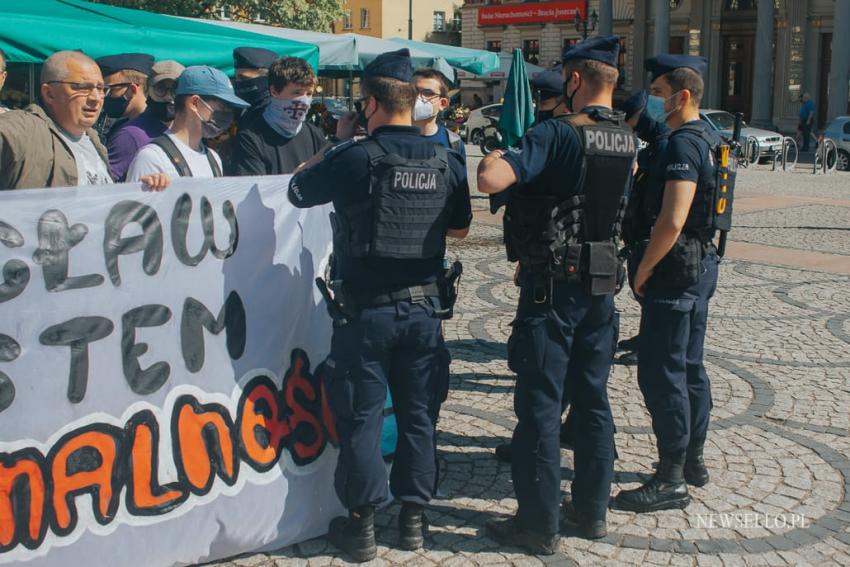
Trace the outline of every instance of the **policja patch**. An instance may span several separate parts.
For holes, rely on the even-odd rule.
[[[437,170],[424,171],[420,169],[396,168],[391,186],[392,191],[435,191],[438,189],[437,176],[440,172]]]

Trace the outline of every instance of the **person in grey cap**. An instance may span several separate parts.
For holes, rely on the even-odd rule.
[[[115,135],[126,122],[140,115],[146,109],[146,89],[148,77],[151,72],[154,61],[153,56],[141,53],[123,53],[101,57],[95,60],[101,70],[105,83],[110,90],[103,103],[103,118],[109,120],[105,128],[107,144],[111,137]]]
[[[119,182],[124,181],[130,164],[140,149],[163,134],[173,121],[175,114],[175,96],[176,82],[185,67],[175,61],[167,60],[158,62],[154,65],[147,83],[147,106],[144,112],[121,127],[108,141],[110,168],[114,179]]]
[[[194,177],[209,178],[222,176],[222,164],[219,155],[205,144],[205,140],[216,137],[229,127],[233,121],[237,109],[248,108],[248,103],[236,96],[229,80],[223,72],[209,66],[193,66],[185,69],[177,81],[174,120],[170,129],[141,149],[129,167],[127,179],[134,180],[149,173],[160,172],[177,177]]]
[[[364,141],[345,140],[307,163],[290,181],[288,197],[300,209],[333,202],[334,257],[330,282],[319,281],[334,322],[331,352],[327,361],[329,400],[336,419],[340,452],[334,487],[350,515],[332,519],[328,534],[330,541],[357,561],[369,561],[376,556],[374,510],[392,495],[402,503],[399,518],[399,547],[410,550],[422,548],[427,527],[423,508],[435,494],[437,483],[436,424],[440,407],[448,392],[449,360],[440,320],[450,317],[455,288],[443,265],[446,236],[462,238],[467,234],[472,215],[465,169],[458,153],[424,139],[411,123],[416,92],[410,83],[413,71],[408,49],[380,54],[364,70],[358,108],[370,136]],[[388,386],[395,406],[399,437],[389,484],[379,441]],[[338,132],[344,138],[353,134],[354,122],[347,116]]]

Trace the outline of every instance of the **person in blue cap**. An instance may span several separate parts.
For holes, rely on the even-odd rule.
[[[663,107],[663,100],[649,95],[644,89],[635,93],[623,103],[619,110],[626,115],[627,122],[646,146],[638,152],[638,167],[623,223],[623,241],[627,248],[627,255],[631,258],[627,261],[629,282],[633,284],[640,257],[631,253],[648,240],[651,229],[660,206],[664,187],[664,170],[663,155],[667,146],[670,130],[663,121],[657,120],[656,107]],[[618,342],[618,350],[625,351],[618,359],[619,364],[633,366],[637,364],[638,356],[638,335]]]
[[[717,285],[718,257],[715,245],[714,202],[718,185],[718,150],[722,140],[709,125],[700,119],[699,106],[704,90],[703,76],[707,65],[705,58],[680,55],[660,55],[646,63],[652,74],[651,94],[663,98],[666,123],[672,130],[663,158],[664,186],[662,196],[654,198],[654,220],[648,242],[640,248],[633,287],[642,304],[638,358],[638,381],[651,417],[659,454],[659,462],[653,477],[640,487],[619,492],[614,505],[623,510],[644,512],[686,507],[690,500],[687,485],[704,486],[710,479],[702,457],[712,403],[709,380],[703,362],[703,351],[709,304]]]
[[[408,49],[380,54],[363,71],[358,117],[341,117],[337,135],[349,139],[359,119],[370,135],[363,141],[345,140],[305,163],[291,179],[287,197],[296,207],[305,208],[333,202],[334,251],[329,281],[317,281],[335,321],[326,379],[331,407],[336,419],[340,453],[334,488],[350,515],[332,520],[327,537],[356,561],[368,561],[376,556],[374,510],[389,498],[386,471],[379,444],[387,387],[391,391],[398,428],[398,443],[389,483],[392,494],[401,501],[399,546],[408,550],[422,547],[425,533],[424,507],[434,495],[437,486],[436,425],[440,405],[447,395],[449,354],[442,335],[441,319],[450,317],[459,265],[446,271],[443,264],[447,236],[461,239],[467,235],[472,216],[466,172],[458,153],[422,138],[412,123],[412,113],[417,94],[411,82],[413,72]]]
[[[553,554],[558,548],[560,526],[559,505],[561,479],[559,433],[564,389],[568,389],[575,414],[575,478],[572,484],[572,498],[564,501],[564,519],[586,538],[604,537],[615,453],[613,420],[607,394],[607,382],[617,338],[618,321],[613,304],[621,267],[618,257],[619,226],[632,176],[637,141],[621,114],[612,112],[613,94],[618,79],[617,62],[619,39],[615,36],[593,37],[565,51],[563,58],[563,91],[565,104],[574,114],[536,124],[512,149],[491,152],[478,166],[479,191],[494,195],[513,186],[506,209],[505,239],[510,260],[519,262],[520,299],[508,344],[508,365],[517,375],[514,405],[518,421],[512,440],[512,475],[519,508],[514,517],[489,523],[488,532],[501,544],[521,546],[535,554]]]
[[[175,91],[175,118],[169,130],[141,149],[128,168],[127,181],[134,181],[145,175],[160,172],[173,177],[188,177],[209,178],[222,176],[222,163],[217,153],[206,145],[206,141],[219,135],[233,123],[236,111],[249,107],[248,103],[235,95],[234,90],[227,76],[219,70],[209,66],[190,66],[179,75]]]

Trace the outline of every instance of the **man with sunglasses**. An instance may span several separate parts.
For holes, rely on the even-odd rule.
[[[376,557],[374,509],[389,498],[387,473],[381,452],[380,440],[387,386],[392,396],[400,436],[389,481],[392,494],[402,502],[399,518],[399,546],[412,551],[422,547],[427,526],[423,512],[437,487],[436,424],[441,402],[447,393],[449,355],[442,335],[441,320],[450,316],[451,295],[446,290],[443,263],[447,235],[458,239],[466,236],[472,216],[465,168],[458,154],[422,138],[411,120],[416,97],[408,48],[379,55],[364,70],[361,86],[360,115],[370,136],[362,141],[345,140],[305,163],[292,178],[287,196],[299,209],[333,203],[334,250],[331,280],[323,290],[335,321],[325,380],[339,435],[340,455],[336,476],[336,492],[350,513],[331,521],[328,536],[332,543],[360,562]],[[351,136],[355,119],[346,115],[338,132],[344,136]]]
[[[177,79],[185,68],[178,62],[171,60],[155,62],[148,78],[146,91],[147,97],[147,105],[143,113],[124,124],[109,138],[107,146],[109,152],[111,173],[116,181],[121,182],[125,180],[130,164],[141,148],[165,133],[175,118],[175,92]]]
[[[222,176],[222,160],[215,151],[207,147],[206,140],[217,137],[233,123],[237,110],[248,108],[248,103],[235,95],[231,82],[223,72],[208,66],[189,66],[181,74],[176,84],[175,117],[170,129],[141,149],[129,167],[127,179],[134,180],[151,173],[162,173],[177,177],[209,178]]]
[[[78,51],[60,51],[49,57],[42,67],[40,82],[40,105],[30,105],[27,109],[6,112],[0,115],[0,190],[85,185],[99,185],[112,183],[108,167],[107,153],[93,128],[101,112],[104,97],[108,90],[95,60]],[[165,176],[147,176],[139,179],[155,190],[168,184]]]
[[[99,131],[104,134],[107,142],[130,120],[135,118],[144,112],[146,105],[146,90],[148,77],[152,70],[154,59],[151,55],[140,53],[124,53],[99,57],[96,61],[101,70],[105,83],[109,89],[103,104],[103,112],[101,118],[104,127]]]

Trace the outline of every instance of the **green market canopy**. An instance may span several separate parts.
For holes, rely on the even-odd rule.
[[[483,75],[500,69],[500,60],[498,54],[490,51],[466,48],[448,45],[416,41],[400,38],[391,38],[388,40],[402,45],[431,53],[435,56],[443,58],[452,66],[463,71],[476,75]]]
[[[125,52],[145,52],[159,59],[174,59],[185,65],[211,65],[229,74],[233,71],[232,49],[245,46],[266,48],[284,56],[301,57],[318,69],[320,49],[315,45],[281,37],[272,37],[266,34],[256,34],[236,29],[225,29],[198,21],[77,0],[5,0],[0,3],[0,45],[7,54],[9,62],[40,64],[55,51],[78,49],[93,57]]]

